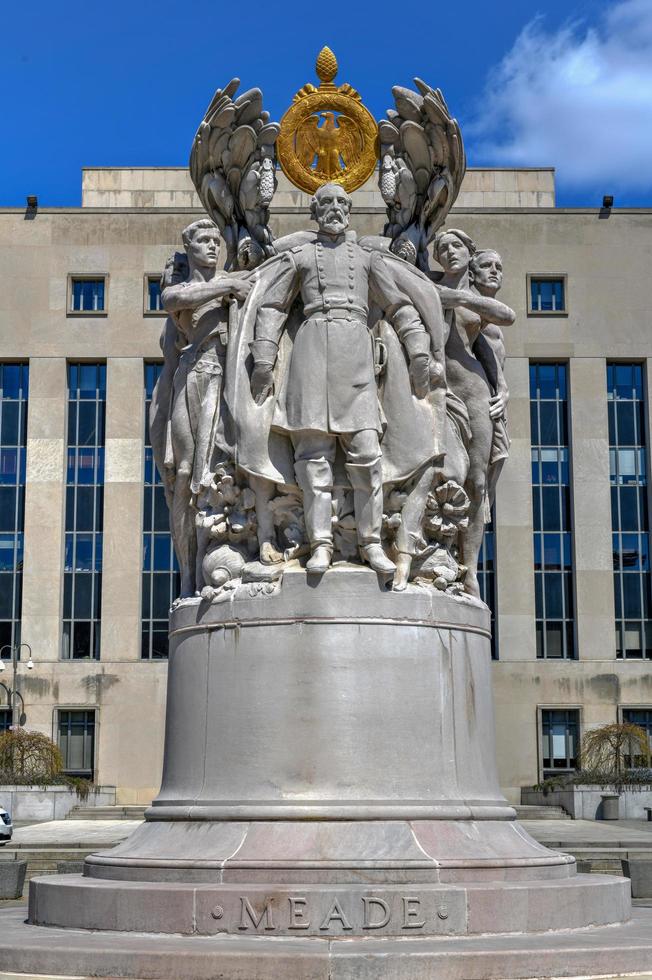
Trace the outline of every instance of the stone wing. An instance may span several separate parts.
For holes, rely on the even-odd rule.
[[[269,208],[276,186],[276,164],[275,147],[280,125],[269,121],[269,115],[262,107],[263,96],[260,89],[254,88],[234,98],[239,85],[239,79],[232,79],[225,88],[217,90],[194,137],[189,162],[190,175],[202,203],[223,234],[227,248],[227,268],[251,267],[253,256],[259,261],[274,253],[271,233],[268,226]]]
[[[443,223],[459,192],[466,168],[466,161],[461,132],[457,121],[451,116],[441,91],[416,78],[417,92],[396,85],[392,90],[396,108],[388,111],[379,124],[381,159],[379,178],[381,192],[387,207],[388,223],[384,232],[395,241],[402,236],[413,242],[419,251],[422,265],[426,247]]]

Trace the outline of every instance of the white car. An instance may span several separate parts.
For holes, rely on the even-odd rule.
[[[0,846],[2,846],[12,839],[13,829],[12,822],[10,813],[0,807]]]

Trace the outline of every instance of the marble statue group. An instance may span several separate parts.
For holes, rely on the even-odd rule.
[[[320,89],[306,85],[297,141],[262,110],[262,93],[256,88],[235,98],[238,81],[217,92],[194,139],[190,173],[208,215],[183,230],[183,250],[170,258],[162,279],[162,303],[168,315],[162,337],[164,367],[154,395],[150,424],[152,443],[170,507],[172,535],[181,572],[181,597],[223,602],[241,588],[250,596],[278,591],[288,563],[304,562],[308,576],[323,576],[334,562],[365,563],[393,590],[433,589],[479,597],[478,558],[499,474],[509,450],[502,328],[513,324],[514,312],[496,298],[504,277],[500,254],[445,223],[466,171],[461,134],[440,93],[417,79],[417,91],[394,87],[395,108],[380,123],[372,157],[389,217],[382,234],[360,238],[349,228],[352,200],[348,191],[363,180],[366,117],[361,119],[358,144],[355,121],[362,108],[353,89],[333,86],[334,72],[322,53]],[[293,175],[303,171],[312,194],[310,216],[316,227],[273,239],[268,212],[276,189],[277,145],[294,146]],[[311,99],[340,112],[338,129],[332,111],[317,113]]]
[[[269,977],[554,977],[649,969],[649,924],[641,908],[631,921],[630,882],[615,875],[577,874],[575,858],[531,839],[500,790],[495,755],[489,608],[481,601],[478,568],[484,531],[509,445],[503,330],[514,323],[514,312],[497,298],[504,278],[501,255],[447,220],[466,169],[461,134],[440,93],[416,78],[416,90],[393,88],[394,108],[377,124],[351,85],[335,85],[336,57],[325,48],[316,62],[320,86],[303,85],[279,124],[270,121],[258,88],[237,95],[237,80],[217,92],[193,141],[190,174],[206,213],[182,230],[182,249],[169,259],[162,278],[164,363],[151,404],[150,438],[168,502],[182,586],[170,614],[165,747],[160,791],[129,838],[86,858],[83,873],[32,878],[28,925],[21,908],[4,912],[0,956],[6,969],[109,976]],[[306,227],[275,239],[269,224],[279,167],[307,196]],[[351,227],[352,193],[376,172],[387,213],[385,228],[359,238]]]

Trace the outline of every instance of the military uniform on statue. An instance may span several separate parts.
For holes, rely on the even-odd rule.
[[[351,200],[342,188],[335,184],[323,186],[315,196],[314,213],[320,229],[316,242],[294,248],[285,254],[274,285],[259,308],[252,351],[254,362],[252,390],[258,401],[273,387],[273,370],[281,333],[295,295],[300,291],[304,320],[295,334],[285,389],[276,403],[273,427],[290,435],[294,447],[296,479],[303,493],[306,529],[313,554],[306,566],[309,572],[323,572],[329,566],[333,552],[332,519],[333,468],[338,440],[346,454],[346,468],[354,494],[354,508],[361,554],[376,572],[391,574],[395,567],[382,550],[383,487],[380,440],[382,428],[374,361],[374,343],[368,326],[369,294],[377,294],[383,309],[387,304],[383,291],[384,270],[381,257],[360,248],[347,228]],[[414,308],[405,303],[392,311],[398,334],[407,351],[417,394],[426,395],[429,379],[429,337]]]

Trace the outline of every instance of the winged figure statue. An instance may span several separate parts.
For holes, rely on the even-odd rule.
[[[276,143],[280,124],[270,121],[269,113],[262,109],[262,91],[255,87],[234,98],[240,83],[239,79],[233,79],[222,89],[217,90],[194,137],[189,164],[190,174],[202,204],[220,229],[227,248],[226,269],[251,269],[274,253],[273,237],[269,228],[269,209],[276,187]]]
[[[409,258],[427,272],[427,247],[444,221],[458,194],[467,166],[460,127],[449,111],[441,92],[415,77],[418,92],[396,85],[392,90],[396,109],[387,111],[386,118],[379,122],[380,152],[379,186],[387,208],[388,221],[384,234],[392,239],[392,250]]]
[[[335,178],[344,167],[351,167],[360,155],[362,148],[362,138],[357,124],[349,117],[341,113],[336,120],[334,111],[325,111],[310,116],[301,124],[296,135],[296,154],[305,166],[311,167],[316,155],[317,159],[316,170],[329,179]]]

